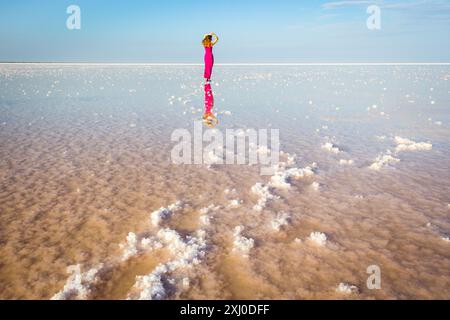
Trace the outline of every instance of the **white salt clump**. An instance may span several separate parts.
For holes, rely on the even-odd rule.
[[[200,214],[201,214],[199,218],[200,224],[202,224],[204,226],[209,226],[211,221],[211,217],[207,215],[211,212],[214,212],[220,209],[220,206],[216,206],[213,204],[210,205],[210,206],[203,208],[199,210]]]
[[[186,277],[182,279],[182,286],[186,288],[189,288],[190,284],[190,279],[187,277]]]
[[[336,146],[333,144],[329,142],[328,142],[323,145],[322,144],[322,149],[326,150],[333,153],[338,154],[340,151],[340,149]]]
[[[210,213],[208,212],[213,212],[219,210],[220,208],[220,206],[216,206],[213,204],[212,204],[207,207],[200,209],[199,212],[203,215]]]
[[[352,165],[355,163],[353,162],[355,161],[351,160],[340,159],[339,164],[342,165]]]
[[[126,240],[127,241],[125,245],[121,245],[121,246],[124,250],[123,256],[123,260],[126,260],[133,256],[134,256],[138,253],[137,246],[137,237],[135,233],[130,232],[127,237]]]
[[[297,156],[294,154],[295,155],[286,154],[287,159],[286,161],[286,165],[291,166],[295,164],[295,161]]]
[[[279,231],[283,226],[288,225],[291,218],[291,214],[285,212],[281,212],[277,214],[277,215],[271,222],[271,226],[274,230]]]
[[[414,151],[431,150],[432,148],[432,144],[423,142],[418,143],[413,141],[412,140],[399,137],[395,137],[395,141],[397,145],[396,150],[396,152],[409,151]]]
[[[224,194],[228,195],[229,194],[236,194],[237,192],[237,190],[235,188],[231,189],[231,190],[227,188],[227,189],[224,190]]]
[[[348,284],[346,283],[340,283],[336,289],[336,292],[344,294],[349,294],[347,295],[354,294],[358,294],[359,292],[359,290],[357,286]]]
[[[167,292],[164,283],[175,284],[173,277],[177,271],[191,268],[200,263],[205,254],[206,245],[205,238],[206,233],[202,230],[198,230],[195,236],[188,236],[184,239],[176,231],[169,229],[161,229],[157,235],[158,239],[168,248],[174,257],[174,259],[164,264],[158,265],[152,273],[144,276],[138,276],[130,294],[128,295],[128,299],[150,300],[159,300],[167,298]],[[186,277],[183,277],[182,284],[186,284]]]
[[[278,198],[278,197],[272,194],[269,188],[269,186],[261,184],[262,183],[256,183],[251,189],[251,191],[255,194],[259,196],[258,202],[257,203],[253,208],[254,210],[259,211],[263,210],[266,206],[267,204],[270,200]]]
[[[309,237],[308,239],[316,244],[320,246],[325,246],[327,242],[327,237],[324,233],[318,232],[312,232]]]
[[[314,175],[314,170],[315,164],[312,165],[305,168],[298,168],[282,169],[276,172],[271,178],[269,185],[271,187],[281,189],[287,189],[291,187],[290,181],[293,179],[300,179],[305,177],[309,177]]]
[[[211,218],[207,215],[201,215],[199,218],[200,223],[204,226],[209,226],[210,224]]]
[[[175,268],[188,267],[192,265],[196,265],[200,263],[200,259],[205,255],[205,250],[206,246],[205,237],[206,233],[202,230],[198,230],[195,237],[193,236],[187,236],[184,240],[176,231],[169,229],[163,229],[158,232],[158,237],[172,253],[176,258],[176,260],[167,263]]]
[[[166,272],[168,271],[166,265],[158,265],[155,270],[151,273],[147,275],[143,276],[137,276],[133,289],[137,290],[138,294],[129,296],[129,299],[148,300],[161,300],[166,298],[166,290],[163,283],[163,278]]]
[[[125,244],[121,244],[120,246],[124,251],[122,256],[122,260],[125,261],[139,254],[153,250],[162,248],[162,244],[154,238],[144,238],[139,240],[137,235],[131,231],[127,236]]]
[[[55,300],[84,300],[88,299],[92,291],[93,287],[99,280],[99,272],[103,269],[103,265],[101,263],[100,265],[85,272],[81,272],[81,265],[77,265],[71,266],[67,268],[67,272],[71,274],[67,280],[65,285],[63,289],[56,294],[50,299]]]
[[[249,252],[254,246],[254,241],[253,239],[244,237],[241,233],[243,232],[244,228],[243,226],[237,226],[234,230],[234,240],[233,244],[234,244],[233,252],[237,252],[241,254],[242,256],[247,257],[248,257]]]
[[[177,201],[176,203],[171,205],[166,208],[163,207],[151,213],[151,220],[152,224],[156,227],[160,225],[161,221],[171,217],[174,212],[175,211],[180,210],[182,207],[182,203],[181,201]]]
[[[379,170],[388,165],[400,162],[400,159],[396,158],[388,154],[384,155],[381,155],[376,158],[374,162],[369,167],[370,169],[375,170]]]
[[[316,162],[304,168],[291,168],[287,169],[286,167],[295,164],[296,155],[291,155],[281,151],[280,155],[286,158],[286,162],[281,162],[273,168],[275,171],[270,180],[267,184],[257,183],[252,187],[251,191],[259,196],[258,202],[253,209],[260,212],[267,204],[271,199],[278,199],[280,198],[272,193],[272,189],[289,189],[291,186],[291,181],[294,179],[299,179],[312,176],[315,174],[314,170],[317,166]]]
[[[230,189],[232,190],[228,189],[227,188],[228,192],[227,190],[226,194],[237,194],[237,192],[236,188]]]
[[[212,204],[207,207],[203,208],[199,210],[200,214],[199,220],[201,225],[205,226],[209,226],[211,223],[211,218],[208,214],[208,213],[216,211],[220,209],[220,206],[217,206],[213,204]]]
[[[141,239],[140,244],[140,249],[138,246],[138,250],[141,251],[147,251],[151,250],[160,249],[162,248],[162,244],[154,238],[150,237],[151,238],[145,238]]]
[[[257,147],[256,152],[259,154],[267,155],[271,152],[270,151],[267,146],[261,145]]]
[[[294,241],[295,244],[301,244],[304,242],[299,238],[295,238]]]
[[[446,241],[444,242],[450,243],[450,236],[441,231],[438,227],[434,225],[430,222],[429,221],[426,225],[426,227],[430,228],[434,233],[437,233],[441,240]]]
[[[243,201],[244,200],[235,199],[234,200],[230,200],[228,206],[228,208],[236,208],[242,205]]]
[[[311,184],[311,188],[315,191],[319,191],[320,189],[320,184],[318,182],[314,182]]]

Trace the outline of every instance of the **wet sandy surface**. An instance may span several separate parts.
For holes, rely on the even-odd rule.
[[[270,184],[271,177],[260,176],[257,166],[175,165],[170,162],[171,134],[177,128],[193,129],[193,122],[202,116],[203,92],[200,66],[100,66],[0,65],[0,299],[49,299],[62,290],[65,298],[110,299],[142,298],[231,299],[425,299],[450,298],[450,167],[450,66],[382,66],[216,67],[213,88],[221,130],[228,128],[280,128],[281,150],[296,157],[288,168],[304,168],[316,162],[313,175],[290,180],[287,190]],[[381,268],[382,289],[368,290],[366,268],[375,264]],[[152,224],[152,212],[179,201],[183,203],[158,225]],[[274,197],[259,211],[254,208],[261,196],[251,190],[256,183],[262,183]],[[138,251],[124,259],[129,232],[160,245],[130,244]],[[80,264],[80,278],[71,280],[66,267]],[[358,294],[335,290],[340,283],[357,286]],[[276,230],[272,224],[282,211],[290,217]],[[325,243],[309,239],[312,232],[324,233]],[[157,276],[140,285],[136,276]],[[98,268],[91,278],[82,272]],[[169,270],[155,272],[158,265],[166,266]],[[237,226],[244,227],[240,234],[234,233]],[[230,205],[231,200],[243,200],[236,205]]]

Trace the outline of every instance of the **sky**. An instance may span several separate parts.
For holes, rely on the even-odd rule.
[[[399,0],[395,1],[377,0],[332,1],[272,0],[217,0],[213,1],[185,0],[113,0],[18,0],[14,1],[0,0],[0,61],[27,62],[31,61],[42,62],[203,63],[202,37],[204,33],[216,32],[221,39],[215,49],[216,62],[229,63],[387,62],[450,62],[450,0]],[[78,5],[81,11],[81,30],[69,30],[65,24],[70,15],[66,12],[68,5]],[[369,30],[366,22],[370,15],[366,10],[371,4],[380,7],[381,30]]]

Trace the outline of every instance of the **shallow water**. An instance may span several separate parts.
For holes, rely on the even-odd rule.
[[[229,128],[280,128],[281,150],[297,157],[292,167],[302,168],[317,162],[314,175],[291,181],[289,190],[271,188],[271,193],[280,198],[269,201],[262,211],[253,210],[259,196],[250,190],[257,183],[268,183],[270,177],[260,176],[257,166],[237,165],[171,165],[171,133],[178,128],[193,129],[193,121],[201,119],[203,106],[202,69],[195,66],[112,66],[0,65],[0,299],[49,299],[62,290],[70,275],[65,271],[68,266],[80,264],[82,272],[103,264],[96,280],[81,285],[88,289],[87,299],[117,299],[134,298],[136,276],[151,274],[158,264],[173,261],[181,251],[169,242],[159,249],[143,251],[124,260],[122,247],[130,231],[140,238],[155,236],[162,227],[177,232],[184,241],[190,235],[204,240],[195,263],[190,260],[175,270],[164,273],[161,279],[166,299],[261,299],[420,299],[450,298],[450,242],[444,240],[450,235],[450,66],[216,66],[213,87],[220,131]],[[150,213],[181,200],[184,205],[158,226],[151,225]],[[395,136],[431,144],[433,148],[396,152]],[[381,290],[371,290],[366,286],[367,268],[372,264],[381,268]],[[253,247],[245,250],[236,246],[235,226],[243,226],[242,237],[253,240]],[[390,154],[398,160],[376,170],[369,168],[378,156]],[[290,220],[277,231],[270,224],[279,212],[290,213]],[[312,232],[323,232],[328,238],[324,247],[308,239]],[[202,224],[201,209],[212,204],[219,207],[209,212],[210,224]],[[340,282],[357,286],[359,293],[336,292]],[[230,200],[243,200],[241,205],[229,206]],[[337,153],[322,147],[331,142]],[[354,160],[351,164],[340,164],[341,160]],[[204,239],[197,232],[205,231]]]

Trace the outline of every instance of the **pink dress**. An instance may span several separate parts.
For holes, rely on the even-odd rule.
[[[204,59],[205,63],[204,78],[206,79],[210,79],[211,77],[214,63],[213,48],[212,46],[210,47],[205,47],[205,55]]]
[[[205,113],[211,113],[214,106],[214,98],[210,83],[208,83],[204,85],[205,99]]]

